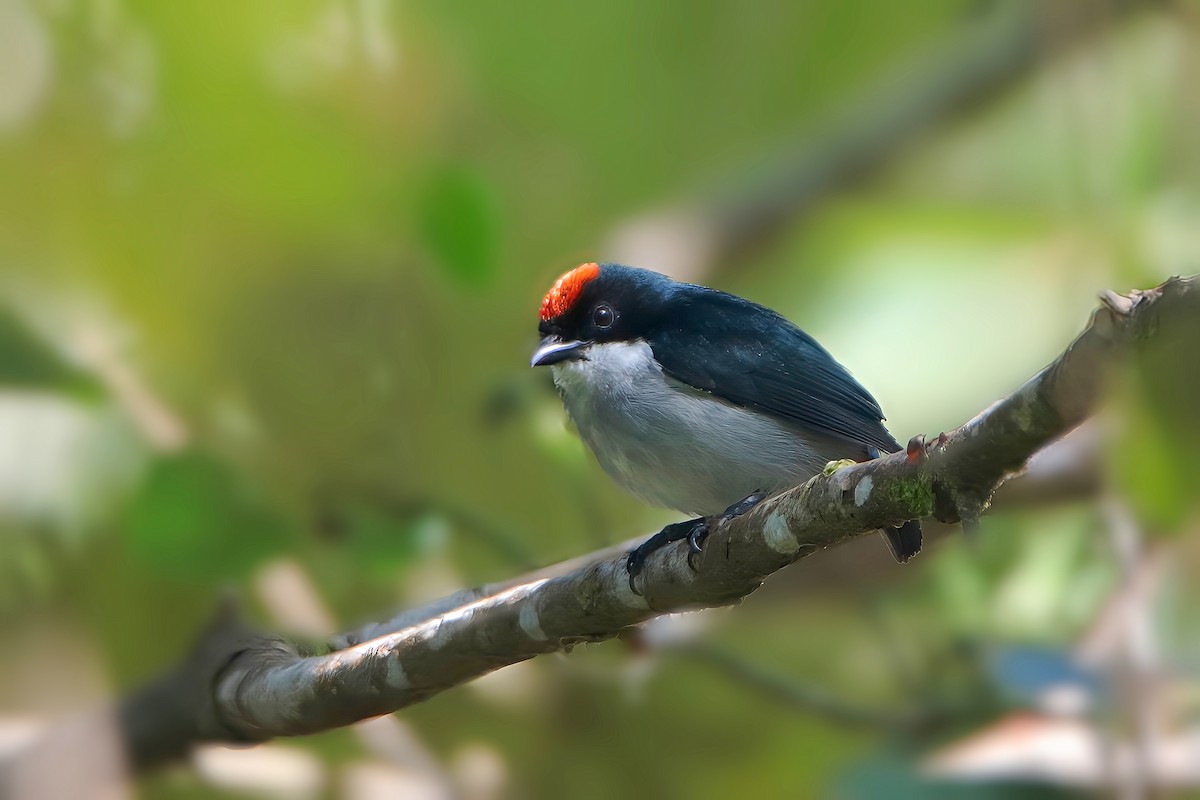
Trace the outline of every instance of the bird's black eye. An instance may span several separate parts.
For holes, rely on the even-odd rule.
[[[606,329],[612,326],[615,320],[615,315],[612,309],[606,305],[599,305],[593,310],[592,320],[593,324],[598,328]]]

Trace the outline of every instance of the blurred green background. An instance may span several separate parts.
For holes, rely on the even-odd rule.
[[[0,634],[0,757],[13,756],[44,721],[104,702],[174,664],[231,586],[261,624],[316,637],[470,585],[508,577],[651,530],[675,518],[620,493],[567,428],[548,376],[527,369],[541,296],[557,274],[583,260],[623,260],[735,292],[775,307],[821,340],[880,400],[898,439],[953,428],[1030,377],[1082,329],[1099,289],[1144,287],[1199,268],[1200,7],[1193,3],[880,2],[474,3],[296,0],[244,3],[0,0]],[[1126,442],[1103,498],[993,515],[973,546],[952,536],[900,569],[873,536],[803,562],[736,609],[656,622],[640,649],[612,643],[518,665],[372,725],[241,751],[205,750],[190,763],[137,779],[122,790],[141,797],[997,797],[1071,794],[1090,784],[1011,767],[1004,782],[972,762],[950,777],[946,754],[981,733],[1062,722],[1128,735],[1152,701],[1127,691],[1132,633],[1096,644],[1108,609],[1144,568],[1157,576],[1142,619],[1151,638],[1161,730],[1184,735],[1199,695],[1187,677],[1200,648],[1186,621],[1197,606],[1195,524],[1190,443],[1137,378],[1124,381],[1108,425]],[[1114,783],[1093,765],[1092,788]]]

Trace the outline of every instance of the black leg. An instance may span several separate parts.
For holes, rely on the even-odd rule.
[[[725,523],[732,519],[745,514],[767,497],[767,493],[761,490],[756,490],[755,492],[733,504],[726,509],[721,516],[720,522]]]
[[[761,490],[756,490],[755,492],[729,506],[720,516],[717,522],[717,526],[723,525],[729,521],[746,513],[767,497],[767,493]],[[695,572],[698,568],[693,558],[703,551],[702,544],[709,532],[709,526],[705,525],[702,530],[693,530],[688,537],[689,546],[688,561],[689,566]]]
[[[627,558],[627,568],[631,590],[636,594],[642,594],[636,587],[635,578],[640,574],[649,555],[659,549],[669,544],[686,538],[689,544],[688,563],[693,570],[697,569],[693,557],[702,552],[702,544],[710,529],[709,521],[705,518],[696,518],[669,525],[631,551]],[[718,524],[722,524],[749,511],[766,497],[766,492],[757,491],[730,506],[718,518]]]
[[[707,522],[705,518],[696,518],[668,525],[641,544],[629,552],[627,559],[627,569],[630,587],[634,593],[640,595],[640,591],[636,588],[635,579],[640,573],[648,556],[657,550],[669,544],[687,538],[691,543],[693,534],[698,529],[707,530]]]

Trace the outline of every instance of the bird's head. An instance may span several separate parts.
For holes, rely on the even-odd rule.
[[[673,282],[658,273],[612,264],[590,263],[580,265],[562,275],[553,285],[542,301],[539,317],[539,329],[542,339],[531,360],[531,366],[545,366],[572,360],[586,359],[589,348],[596,344],[636,341],[661,317],[665,300]]]

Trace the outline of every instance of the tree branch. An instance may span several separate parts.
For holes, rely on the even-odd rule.
[[[1105,292],[1085,331],[1051,364],[1008,397],[926,447],[917,437],[905,453],[831,470],[762,503],[752,511],[711,531],[695,573],[686,564],[686,546],[668,547],[650,556],[640,582],[641,596],[631,591],[624,565],[626,544],[590,555],[566,575],[528,576],[517,583],[464,591],[426,607],[336,638],[333,653],[312,657],[276,635],[251,635],[238,622],[224,618],[204,637],[193,658],[178,671],[128,698],[122,708],[122,726],[133,763],[142,767],[180,755],[194,742],[206,740],[247,741],[317,732],[403,708],[499,668],[540,655],[614,637],[624,629],[666,612],[734,604],[759,587],[768,575],[824,547],[914,518],[933,516],[945,522],[975,522],[997,487],[1038,451],[1082,422],[1095,409],[1109,365],[1135,341],[1153,336],[1165,315],[1180,318],[1200,312],[1195,278],[1173,279],[1154,289],[1125,296]]]
[[[852,102],[831,113],[822,126],[797,140],[768,165],[746,170],[751,177],[743,180],[725,179],[719,185],[736,187],[732,192],[639,215],[623,223],[610,235],[604,251],[621,263],[650,264],[680,280],[698,281],[719,266],[735,262],[773,240],[831,194],[883,169],[924,133],[1010,89],[1048,57],[1093,38],[1133,12],[1157,6],[1144,0],[1118,0],[1108,3],[994,3],[966,19],[942,41],[926,46],[921,57],[892,65],[871,84],[851,93]]]

